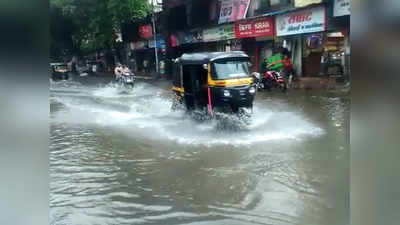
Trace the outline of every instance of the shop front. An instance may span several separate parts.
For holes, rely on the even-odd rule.
[[[198,29],[191,29],[193,30],[185,31],[180,31],[170,34],[169,39],[169,44],[171,47],[171,54],[172,58],[177,58],[181,56],[181,55],[185,53],[189,53],[198,51],[202,51],[203,47],[203,34],[202,30]]]
[[[276,35],[275,44],[288,50],[292,58],[294,70],[297,76],[319,76],[321,73],[321,60],[323,59],[324,51],[324,40],[327,23],[326,7],[323,4],[318,6],[312,7],[284,14],[280,15],[275,18],[276,30]]]
[[[151,24],[147,24],[138,26],[138,33],[139,39],[134,42],[131,42],[129,46],[130,50],[128,54],[128,65],[136,74],[141,75],[148,76],[156,70],[155,57],[155,53],[154,49],[155,45],[154,41],[153,30]],[[157,36],[157,47],[163,43],[163,39],[159,36]]]
[[[350,40],[349,36],[350,32],[350,0],[335,0],[333,6],[332,12],[333,16],[328,20],[328,29],[327,38],[325,46],[325,50],[330,53],[327,55],[330,57],[328,61],[328,65],[326,69],[328,73],[341,74],[345,81],[350,81]],[[339,67],[339,71],[335,70]]]
[[[211,28],[205,29],[203,31],[203,36],[202,34],[204,44],[203,46],[203,50],[206,51],[222,51],[220,52],[230,51],[236,49],[238,43],[234,41],[235,37],[234,28],[234,24],[225,24],[227,25],[223,25]]]
[[[198,28],[190,30],[184,31],[177,31],[169,34],[168,39],[169,44],[170,48],[168,48],[166,52],[166,56],[167,60],[165,62],[166,70],[166,74],[169,75],[172,73],[172,61],[180,56],[185,53],[189,53],[203,51],[203,31]]]
[[[271,49],[274,32],[274,20],[270,17],[263,17],[244,21],[239,21],[235,23],[235,36],[237,40],[241,42],[241,48],[240,50],[244,51],[249,55],[252,62],[252,70],[257,72],[262,71],[263,59],[269,56],[268,50]]]
[[[160,75],[164,75],[166,71],[165,70],[165,66],[167,58],[166,57],[166,43],[164,39],[161,35],[157,35],[155,43],[154,39],[149,40],[148,45],[149,49],[151,49],[155,55],[155,47],[157,51],[158,61],[158,66]],[[152,68],[153,71],[154,73],[156,68]]]
[[[129,65],[134,72],[139,75],[148,75],[154,70],[155,66],[155,59],[154,48],[149,48],[149,42],[146,40],[139,40],[141,41],[133,42],[130,44],[131,52],[129,59]]]

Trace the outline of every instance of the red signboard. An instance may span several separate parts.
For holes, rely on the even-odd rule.
[[[152,31],[152,27],[149,23],[148,25],[140,26],[139,27],[139,33],[140,37],[147,39],[151,38],[153,35]]]
[[[257,37],[266,36],[266,37],[274,35],[274,31],[273,20],[271,17],[266,17],[262,18],[259,18],[251,20],[244,21],[238,22],[235,25],[235,34],[236,38],[240,38]]]

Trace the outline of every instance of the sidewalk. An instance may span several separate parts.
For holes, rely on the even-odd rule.
[[[293,82],[292,87],[294,89],[315,89],[336,90],[342,90],[342,89],[346,91],[350,88],[350,85],[345,83],[341,83],[337,82],[335,77],[300,77],[298,80]]]
[[[336,82],[336,77],[300,77],[297,81],[293,81],[291,88],[293,90],[305,90],[303,89],[309,90],[313,89],[314,90],[324,90],[334,92],[339,92],[343,94],[346,94],[350,92],[350,83],[340,83]],[[158,78],[151,76],[135,76],[136,79],[145,81],[161,87],[169,90],[172,86],[172,81],[164,77]],[[95,76],[106,78],[113,78],[114,74],[111,72],[99,72]]]

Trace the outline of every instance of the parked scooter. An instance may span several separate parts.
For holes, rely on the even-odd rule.
[[[270,91],[272,88],[276,88],[281,90],[282,92],[286,92],[287,88],[287,84],[286,80],[283,75],[284,72],[279,72],[270,70],[266,72],[265,72],[263,77],[262,78],[261,83],[263,83],[264,89],[266,89]]]

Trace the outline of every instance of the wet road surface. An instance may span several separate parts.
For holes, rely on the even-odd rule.
[[[252,123],[238,130],[217,130],[215,122],[198,122],[180,112],[171,112],[171,93],[166,84],[138,83],[132,92],[125,92],[105,79],[95,78],[76,79],[68,81],[50,83],[50,222],[55,225],[70,224],[84,225],[117,224],[181,224],[200,225],[245,224],[277,224],[338,225],[349,224],[349,181],[348,117],[349,103],[347,97],[315,91],[291,91],[287,93],[257,93]]]

